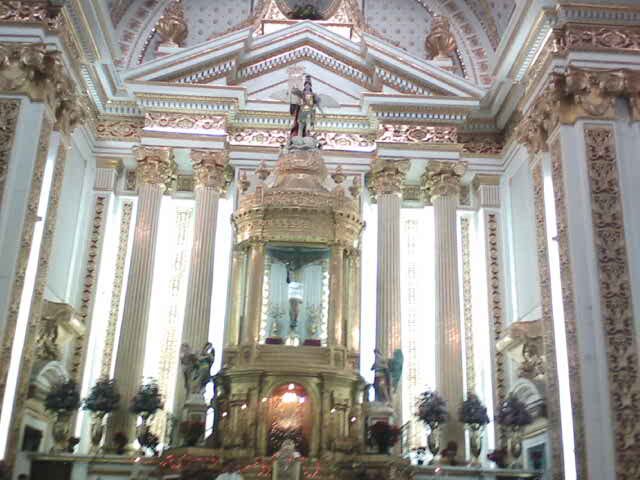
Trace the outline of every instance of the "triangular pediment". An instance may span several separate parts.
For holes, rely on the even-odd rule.
[[[477,109],[485,90],[428,61],[418,59],[372,35],[363,34],[358,43],[314,22],[305,21],[289,25],[274,33],[258,36],[248,27],[188,49],[178,49],[125,74],[127,89],[138,99],[160,94],[169,97],[194,97],[232,103],[235,110],[286,112],[286,102],[276,100],[278,94],[287,89],[288,69],[293,66],[301,68],[313,77],[315,90],[335,99],[341,106],[331,114],[369,115],[373,112],[414,110],[426,113],[424,117],[457,123],[464,120],[466,113]]]

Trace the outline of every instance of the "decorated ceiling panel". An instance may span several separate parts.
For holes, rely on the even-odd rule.
[[[120,68],[130,69],[167,53],[158,47],[167,43],[158,24],[163,17],[184,25],[184,34],[177,35],[180,47],[188,48],[230,31],[249,25],[259,27],[261,19],[268,18],[286,20],[298,6],[310,4],[325,19],[333,19],[348,7],[352,11],[357,11],[358,19],[350,18],[359,28],[374,34],[420,59],[432,58],[424,43],[431,30],[433,15],[441,15],[449,20],[458,49],[451,56],[455,73],[481,85],[488,85],[492,80],[489,73],[494,51],[513,11],[515,0],[314,0],[308,3],[292,0],[113,0],[111,10],[123,56],[117,61]]]

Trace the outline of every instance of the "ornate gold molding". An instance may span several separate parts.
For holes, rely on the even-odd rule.
[[[0,23],[17,24],[34,24],[41,25],[50,30],[55,30],[60,27],[61,19],[60,13],[64,4],[57,2],[57,5],[48,0],[0,0]]]
[[[14,406],[12,424],[7,442],[6,458],[11,460],[15,457],[24,411],[25,403],[28,399],[30,382],[35,359],[35,349],[37,334],[41,322],[45,287],[47,282],[51,252],[57,221],[59,201],[63,183],[68,146],[60,144],[55,162],[45,221],[40,246],[33,294],[29,308],[29,315],[25,335],[25,340],[21,356],[18,383],[14,400]]]
[[[600,306],[606,347],[609,376],[609,392],[614,434],[617,479],[622,480],[632,480],[640,477],[640,464],[637,459],[640,448],[640,384],[637,333],[634,328],[634,320],[630,273],[624,227],[624,219],[616,154],[614,127],[598,125],[586,125],[584,130],[591,195],[592,218],[598,270],[600,283]]]
[[[66,73],[60,52],[49,52],[44,44],[1,43],[0,48],[0,90],[7,92],[26,94],[32,100],[46,103],[55,115],[56,121],[56,128],[66,133],[70,133],[75,127],[88,117],[87,100],[75,93],[74,83]]]
[[[467,391],[475,393],[476,387],[473,327],[472,304],[471,268],[470,229],[470,219],[464,216],[461,220],[461,239],[462,261],[462,271],[463,311],[465,342],[465,351],[466,377]]]
[[[15,137],[20,107],[20,101],[16,99],[0,99],[0,210],[2,207],[2,200],[4,195],[4,191],[9,168],[9,164]]]
[[[195,188],[209,188],[217,190],[221,194],[225,193],[233,178],[233,172],[229,170],[229,160],[228,151],[204,149],[192,149],[191,156],[195,180]]]
[[[145,123],[143,119],[135,117],[125,118],[116,117],[114,118],[99,118],[96,125],[96,136],[98,140],[117,140],[139,142]]]
[[[166,8],[156,27],[156,31],[159,35],[162,43],[159,45],[170,47],[182,47],[188,35],[188,26],[184,14],[184,9],[180,0],[175,0]]]
[[[462,152],[465,153],[479,155],[486,155],[497,156],[501,155],[503,149],[506,142],[503,133],[490,133],[480,132],[476,133],[466,132],[458,132],[457,137],[457,142],[463,145]]]
[[[553,52],[557,54],[565,54],[571,51],[596,51],[640,53],[640,27],[636,25],[601,25],[568,23],[562,27],[553,30],[552,37]]]
[[[640,120],[640,72],[621,69],[615,70],[589,70],[570,67],[565,73],[552,73],[547,85],[538,98],[529,109],[527,114],[516,128],[516,138],[526,145],[531,154],[548,150],[547,141],[550,135],[558,124],[574,124],[578,118],[594,119],[612,119],[616,117],[614,110],[616,98],[624,97],[629,100],[631,108],[631,117],[635,120]]]
[[[393,160],[377,158],[372,165],[368,180],[369,189],[374,197],[383,194],[402,194],[402,185],[409,167],[409,161],[405,160]]]
[[[90,328],[92,311],[96,293],[98,274],[98,269],[103,238],[107,217],[105,210],[107,202],[107,196],[103,195],[96,195],[95,200],[93,216],[87,249],[85,269],[79,314],[81,321]],[[87,345],[88,335],[84,334],[78,338],[73,356],[73,362],[71,368],[71,375],[77,382],[81,383]]]
[[[564,322],[565,327],[572,409],[573,416],[574,446],[577,474],[578,478],[588,478],[587,470],[584,421],[581,398],[582,386],[582,375],[579,356],[577,333],[577,318],[575,304],[573,277],[570,255],[568,232],[568,208],[565,195],[563,163],[560,140],[555,140],[550,147],[550,152],[552,167],[552,179],[554,194],[558,243]]]
[[[380,143],[424,143],[429,144],[436,143],[453,144],[458,143],[458,135],[456,127],[447,126],[443,127],[437,126],[426,126],[403,124],[380,124],[376,141]]]
[[[114,278],[111,291],[111,295],[109,317],[106,329],[101,366],[101,376],[105,378],[109,378],[111,373],[111,369],[115,340],[116,330],[120,308],[124,275],[125,264],[129,240],[129,236],[133,206],[133,202],[129,201],[125,201],[122,206],[119,233],[118,247],[116,257]]]
[[[545,381],[547,390],[546,395],[548,426],[551,448],[553,480],[562,480],[564,472],[561,417],[559,409],[560,403],[557,370],[553,307],[552,302],[551,278],[549,262],[544,195],[544,182],[541,163],[536,163],[532,169],[532,173],[534,192],[534,204],[536,224],[537,258],[539,283],[542,313],[542,344],[546,367]],[[580,398],[574,394],[575,398]]]
[[[9,307],[2,340],[2,349],[0,353],[0,398],[4,397],[8,372],[11,361],[11,353],[16,332],[17,322],[29,255],[32,243],[40,195],[52,128],[51,122],[45,117],[40,134],[35,163],[31,179],[31,183],[25,218],[22,231],[20,245],[9,303]]]
[[[146,112],[144,120],[144,129],[166,128],[185,129],[212,130],[226,130],[226,116],[222,115],[213,115],[189,113],[157,112]]]
[[[423,188],[427,194],[432,200],[437,197],[451,195],[458,195],[460,191],[460,186],[461,179],[466,171],[467,163],[460,161],[455,162],[447,161],[430,161],[422,178]]]
[[[487,280],[489,303],[490,326],[494,339],[494,344],[498,344],[503,334],[503,315],[500,256],[500,241],[498,219],[498,213],[488,213],[485,220],[487,263]],[[507,398],[507,390],[504,353],[495,348],[493,374],[495,386],[494,403],[495,409]],[[496,433],[502,444],[506,446],[506,432],[496,426]]]
[[[172,149],[168,147],[155,147],[141,146],[133,148],[137,163],[136,174],[138,187],[141,183],[161,185],[165,190],[170,188],[175,181],[175,174],[176,166]]]

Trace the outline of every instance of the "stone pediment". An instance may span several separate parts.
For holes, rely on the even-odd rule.
[[[286,129],[288,122],[288,103],[278,97],[287,89],[288,69],[294,66],[301,67],[313,77],[315,90],[334,99],[340,107],[327,108],[317,129],[323,130],[323,123],[333,125],[331,130],[374,131],[380,122],[462,124],[469,113],[478,109],[484,90],[428,61],[412,57],[402,50],[364,32],[358,43],[314,22],[304,21],[289,25],[274,33],[259,36],[249,27],[187,49],[175,49],[163,57],[128,72],[124,77],[127,90],[143,113],[168,109],[226,116],[228,122],[256,128]]]

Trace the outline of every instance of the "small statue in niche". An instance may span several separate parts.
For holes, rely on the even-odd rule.
[[[215,350],[209,341],[203,347],[199,354],[193,353],[188,343],[183,343],[181,347],[180,359],[184,381],[185,389],[189,394],[194,395],[203,394],[205,389],[211,378],[211,368],[215,359]]]

